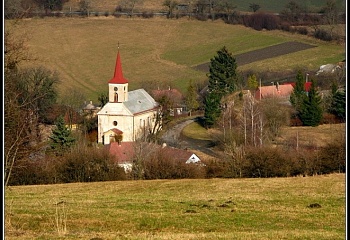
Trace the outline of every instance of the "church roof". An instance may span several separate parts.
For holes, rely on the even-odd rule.
[[[128,93],[129,98],[128,101],[124,102],[124,104],[129,111],[134,114],[143,112],[148,110],[153,109],[158,106],[158,103],[143,89],[139,89],[137,90],[131,91]]]
[[[158,103],[143,89],[139,89],[132,91],[128,92],[129,98],[128,96],[128,101],[120,103],[117,103],[109,102],[102,108],[98,114],[122,115],[126,116],[129,115],[133,115],[147,111],[151,110],[158,106]]]
[[[107,83],[118,84],[123,84],[128,83],[128,80],[123,77],[122,67],[121,63],[120,54],[118,50],[117,56],[115,68],[114,77]]]

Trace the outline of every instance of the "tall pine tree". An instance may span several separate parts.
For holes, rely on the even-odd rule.
[[[305,126],[317,126],[320,124],[322,117],[322,113],[323,111],[321,105],[321,98],[318,93],[316,89],[315,82],[314,80],[311,80],[311,87],[309,91],[307,96],[302,101],[299,113],[299,117]]]
[[[187,89],[187,93],[185,99],[186,104],[190,114],[191,115],[192,110],[196,110],[199,106],[198,99],[197,101],[198,95],[196,89],[191,80],[190,83]]]
[[[210,92],[218,93],[221,97],[225,95],[234,91],[236,87],[237,75],[236,71],[237,67],[236,61],[232,54],[228,52],[227,48],[225,46],[217,52],[217,55],[212,58],[210,63],[208,76],[209,80],[209,84],[208,87]]]
[[[56,122],[56,126],[57,127],[52,130],[52,135],[50,136],[51,144],[51,149],[53,149],[56,153],[56,155],[61,155],[72,146],[75,142],[75,138],[71,136],[71,131],[67,128],[65,124],[64,119],[61,115],[57,120]]]
[[[342,91],[338,89],[334,90],[332,87],[332,96],[331,103],[329,111],[331,113],[338,117],[341,121],[345,121],[346,119],[346,94],[345,90],[343,91]]]
[[[296,110],[298,112],[300,111],[301,105],[306,94],[304,88],[304,83],[305,81],[302,73],[300,69],[297,73],[296,78],[296,83],[292,93],[291,93],[290,97],[290,101],[292,105]]]
[[[208,88],[209,92],[205,100],[205,110],[206,126],[212,126],[220,115],[221,110],[220,107],[220,101],[222,97],[226,95],[235,91],[237,82],[237,71],[236,73],[237,66],[236,61],[231,52],[230,54],[225,46],[218,51],[217,50],[217,55],[212,58],[210,63],[208,76],[209,80]]]
[[[205,123],[206,127],[210,127],[214,125],[216,121],[216,120],[220,115],[221,111],[220,106],[220,101],[221,99],[218,94],[212,92],[208,94],[205,99],[205,109],[204,107],[205,112],[204,115],[205,119]]]

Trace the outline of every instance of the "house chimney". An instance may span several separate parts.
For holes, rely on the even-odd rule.
[[[170,90],[170,86],[168,86],[168,90]]]
[[[309,74],[307,72],[306,74],[306,84],[308,82],[308,78]]]
[[[165,148],[167,145],[168,144],[164,143],[162,144],[162,148]]]
[[[90,104],[92,105],[92,100],[90,100]]]
[[[276,86],[278,92],[279,90],[279,82],[276,82]]]

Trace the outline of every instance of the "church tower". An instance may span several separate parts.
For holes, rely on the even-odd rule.
[[[139,89],[128,92],[128,80],[123,77],[122,66],[119,50],[118,50],[113,78],[108,81],[108,101],[97,114],[98,118],[98,143],[101,143],[105,145],[115,142],[121,143],[122,142],[132,142],[147,135],[150,129],[153,129],[153,124],[155,124],[155,117],[158,113],[159,104],[143,89]]]
[[[128,80],[123,77],[122,67],[119,50],[118,50],[115,68],[114,75],[114,77],[108,81],[109,89],[109,102],[114,103],[120,103],[128,101]]]

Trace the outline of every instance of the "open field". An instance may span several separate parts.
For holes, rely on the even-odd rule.
[[[255,179],[213,179],[132,181],[66,184],[34,186],[16,186],[7,188],[5,192],[5,239],[173,239],[314,239],[345,239],[345,173],[310,177]]]
[[[302,146],[306,146],[323,147],[333,142],[345,137],[346,133],[346,126],[344,122],[340,124],[325,124],[314,127],[298,126],[300,127],[286,127],[282,128],[281,133],[281,137],[277,140],[278,142],[283,141],[289,141],[298,139],[299,145]]]
[[[288,142],[295,141],[298,137],[299,146],[306,146],[323,147],[339,139],[344,137],[346,133],[346,126],[344,122],[340,124],[325,124],[314,127],[301,126],[295,127],[283,127],[281,130],[280,137],[277,138],[276,143],[279,144],[283,144],[284,142]],[[210,140],[210,135],[208,131],[198,123],[196,122],[190,124],[183,129],[182,134],[183,135],[188,138],[198,140]]]
[[[204,22],[184,19],[170,20],[163,18],[143,19],[137,18],[92,17],[88,18],[57,18],[29,19],[22,21],[15,28],[15,32],[20,35],[25,33],[28,37],[28,45],[30,53],[36,59],[35,64],[42,65],[59,73],[61,83],[59,87],[60,93],[71,93],[73,88],[85,93],[87,99],[97,102],[98,93],[107,91],[107,82],[113,75],[118,43],[120,47],[124,76],[129,80],[130,90],[142,87],[173,86],[184,92],[190,79],[194,81],[206,81],[206,73],[195,69],[193,67],[209,61],[224,44],[234,55],[241,54],[279,44],[294,41],[312,45],[316,47],[239,66],[237,70],[268,71],[293,71],[298,68],[317,70],[320,65],[339,62],[345,59],[345,47],[337,44],[324,42],[305,36],[278,31],[257,31],[238,25],[227,25],[220,21],[210,21]],[[6,27],[10,28],[10,21],[5,22]]]
[[[257,0],[253,2],[261,6],[261,11],[274,12],[279,12],[284,9],[287,4],[290,0]],[[90,0],[91,11],[98,11],[103,12],[108,11],[112,13],[117,5],[119,5],[120,1],[110,0]],[[161,11],[165,11],[168,9],[163,5],[164,1],[162,0],[144,0],[142,5],[138,4],[134,7],[136,11],[152,11],[157,12]],[[326,5],[327,0],[309,0],[303,2],[299,1],[295,1],[300,5],[310,11],[319,11],[321,7]],[[250,11],[249,6],[250,2],[243,0],[235,0],[236,10],[241,11]],[[69,1],[64,4],[63,10],[68,11],[72,8],[72,11],[79,9],[78,1]],[[345,9],[345,0],[336,0],[337,6],[341,9]],[[177,0],[178,3],[188,4],[189,0]]]

